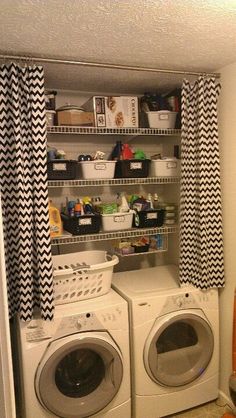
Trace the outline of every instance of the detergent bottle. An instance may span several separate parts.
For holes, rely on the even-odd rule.
[[[49,204],[49,215],[50,233],[50,237],[53,238],[62,235],[62,223],[60,213],[58,209],[52,205],[52,201],[50,199]]]

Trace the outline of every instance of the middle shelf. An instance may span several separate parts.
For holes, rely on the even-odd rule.
[[[58,245],[79,243],[100,241],[109,240],[120,238],[129,238],[141,236],[145,235],[166,234],[174,233],[178,232],[178,225],[173,225],[171,226],[166,226],[155,228],[138,228],[121,231],[105,232],[98,233],[94,234],[78,235],[75,236],[68,233],[60,237],[52,239],[52,246]]]

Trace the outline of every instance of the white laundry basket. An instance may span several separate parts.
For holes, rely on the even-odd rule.
[[[97,297],[102,295],[108,293],[111,287],[111,282],[114,265],[118,264],[119,258],[115,255],[110,255],[105,251],[84,251],[70,254],[53,256],[54,276],[54,299],[55,305],[64,304]]]

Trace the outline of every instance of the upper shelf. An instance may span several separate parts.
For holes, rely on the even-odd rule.
[[[91,135],[95,134],[95,135],[99,134],[104,135],[134,135],[138,136],[145,135],[158,135],[167,136],[180,135],[181,131],[180,129],[168,129],[146,128],[112,128],[90,127],[68,126],[50,126],[47,128],[47,132],[53,134],[74,134]]]
[[[176,177],[157,177],[135,178],[124,178],[102,179],[93,179],[89,180],[85,179],[67,180],[52,180],[48,181],[48,188],[74,187],[101,186],[117,186],[124,185],[159,184],[168,184],[179,183],[180,179],[177,175]]]

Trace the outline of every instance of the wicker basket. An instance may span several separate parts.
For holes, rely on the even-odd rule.
[[[110,255],[105,251],[84,251],[70,254],[53,256],[54,276],[54,299],[55,305],[64,304],[97,297],[102,295],[108,293],[111,287],[111,282],[113,271],[113,267],[120,261],[116,255]]]

